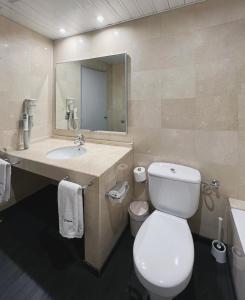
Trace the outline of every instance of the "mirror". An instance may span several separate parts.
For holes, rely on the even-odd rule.
[[[125,132],[127,131],[127,54],[120,54],[97,58],[75,61],[56,64],[56,129],[75,130],[84,129],[82,130]]]

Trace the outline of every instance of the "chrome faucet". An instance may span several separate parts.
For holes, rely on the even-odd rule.
[[[74,142],[74,144],[81,146],[85,144],[85,138],[83,134],[80,134],[76,136]]]

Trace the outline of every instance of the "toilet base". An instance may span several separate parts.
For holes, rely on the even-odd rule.
[[[151,300],[171,300],[174,298],[160,296],[156,294],[154,294],[150,292],[149,291],[150,299]]]

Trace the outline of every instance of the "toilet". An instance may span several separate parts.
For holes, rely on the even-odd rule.
[[[135,238],[133,250],[134,264],[137,277],[144,287],[148,290],[151,300],[169,300],[174,298],[186,288],[191,278],[194,260],[194,246],[191,232],[187,222],[187,219],[194,215],[197,210],[199,201],[201,178],[200,172],[195,169],[181,165],[159,162],[155,162],[150,165],[148,170],[149,192],[151,201],[156,210],[150,215],[140,228]]]

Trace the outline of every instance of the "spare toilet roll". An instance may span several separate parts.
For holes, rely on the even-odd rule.
[[[136,167],[134,170],[134,175],[135,181],[139,183],[142,182],[146,181],[146,171],[144,167]]]

